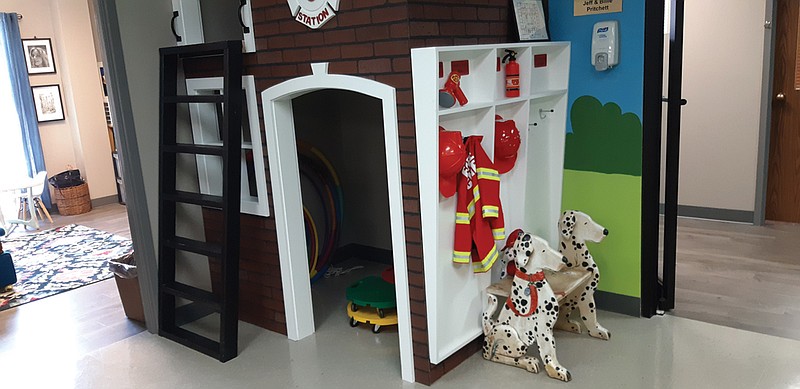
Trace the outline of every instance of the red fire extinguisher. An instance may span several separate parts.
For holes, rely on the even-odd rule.
[[[516,61],[516,57],[517,53],[515,51],[506,49],[506,54],[503,58],[504,63],[508,62],[505,67],[506,92],[505,93],[506,97],[520,97],[519,65]]]

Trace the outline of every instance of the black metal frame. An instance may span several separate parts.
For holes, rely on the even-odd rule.
[[[675,280],[677,233],[677,223],[680,132],[680,110],[687,101],[681,98],[683,37],[684,0],[671,0],[669,61],[668,70],[668,97],[662,97],[663,83],[663,39],[664,1],[647,1],[645,13],[645,45],[643,126],[642,230],[642,259],[641,292],[642,298],[641,315],[650,318],[658,312],[673,309],[675,304]],[[659,237],[659,210],[662,121],[662,105],[668,103],[667,112],[664,234]],[[663,239],[662,278],[658,275],[659,251],[659,239]]]
[[[659,309],[664,310],[674,309],[675,304],[675,293],[677,228],[679,169],[680,133],[680,124],[681,108],[687,101],[681,98],[682,76],[683,29],[684,11],[684,0],[671,0],[670,36],[668,80],[667,114],[665,192],[664,227],[663,272],[661,283],[661,294],[659,300]]]
[[[241,41],[227,41],[214,43],[164,48],[160,50],[161,59],[159,191],[159,335],[177,342],[225,362],[237,356],[240,219],[241,148],[242,76]],[[185,103],[222,103],[225,108],[222,136],[222,146],[209,146],[177,143],[177,105]],[[223,165],[222,197],[176,190],[178,153],[213,155],[221,156]],[[181,59],[222,55],[223,59],[223,93],[219,95],[178,95],[178,73]],[[223,235],[219,244],[198,241],[176,236],[176,206],[179,202],[222,210]],[[185,251],[220,259],[222,288],[214,293],[176,282],[176,251]],[[205,306],[212,311],[220,313],[220,333],[218,342],[180,327],[176,307],[176,298],[186,299]]]
[[[651,317],[656,313],[658,297],[659,218],[661,144],[661,130],[663,75],[663,38],[664,0],[658,1],[646,1],[645,8],[643,111],[642,175],[641,250],[641,316]]]

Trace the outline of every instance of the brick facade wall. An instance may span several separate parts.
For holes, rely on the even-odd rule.
[[[415,47],[502,43],[508,40],[508,0],[463,0],[433,1],[397,0],[342,0],[336,16],[320,29],[313,30],[293,20],[286,0],[253,0],[252,9],[257,52],[245,55],[245,74],[255,75],[257,92],[292,78],[309,75],[311,62],[329,62],[329,73],[355,75],[396,87],[402,186],[409,280],[415,374],[418,382],[429,385],[481,348],[478,339],[438,365],[431,364],[428,353],[428,340],[422,252],[422,241],[413,104],[410,49]],[[274,219],[242,215],[242,239],[240,267],[240,316],[242,320],[285,334],[286,330]],[[206,211],[206,231],[210,238],[214,233],[214,211]]]

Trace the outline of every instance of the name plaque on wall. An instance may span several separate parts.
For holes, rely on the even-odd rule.
[[[335,16],[335,11],[338,10],[339,0],[287,0],[293,16],[295,20],[313,29],[319,28]]]
[[[574,16],[582,16],[600,14],[619,12],[622,12],[622,0],[574,0]]]

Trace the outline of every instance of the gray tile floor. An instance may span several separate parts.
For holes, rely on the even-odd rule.
[[[4,354],[1,359],[4,376],[4,387],[50,388],[407,388],[424,386],[403,382],[400,378],[397,330],[389,326],[375,336],[366,325],[351,329],[345,313],[344,288],[354,281],[375,271],[374,266],[321,282],[313,288],[317,333],[301,341],[294,342],[281,335],[244,323],[240,324],[240,356],[224,364],[158,336],[144,332],[78,357],[63,351],[69,348],[68,339],[62,344],[52,343],[52,355],[26,356]],[[572,372],[573,382],[562,383],[549,378],[543,373],[533,374],[511,367],[485,361],[477,354],[435,383],[434,388],[532,387],[541,388],[800,388],[800,342],[671,316],[643,319],[600,311],[601,323],[613,332],[612,340],[604,341],[569,333],[557,333],[558,359]],[[348,268],[359,263],[349,262]]]

